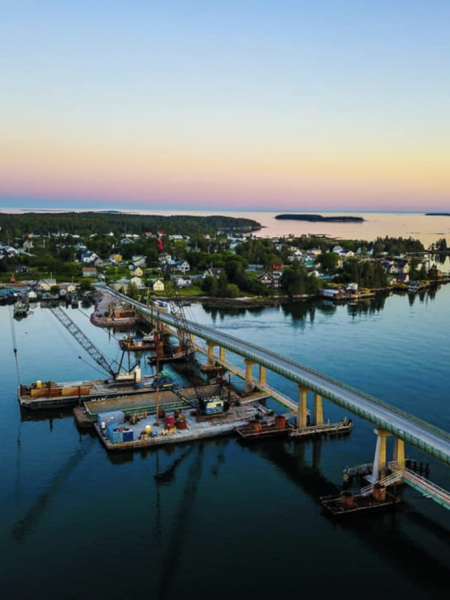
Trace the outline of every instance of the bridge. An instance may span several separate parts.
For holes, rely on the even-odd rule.
[[[185,325],[191,335],[205,340],[208,347],[208,363],[225,361],[225,351],[227,350],[244,358],[246,366],[246,386],[253,385],[252,369],[253,365],[259,365],[260,375],[257,387],[265,388],[265,368],[298,384],[299,392],[299,400],[297,406],[297,426],[304,427],[307,423],[307,394],[312,391],[315,395],[315,421],[319,426],[323,421],[323,416],[321,399],[325,398],[374,424],[377,441],[372,477],[372,481],[378,481],[382,472],[388,465],[386,453],[386,441],[389,436],[394,436],[394,460],[400,469],[405,469],[405,442],[450,466],[450,434],[420,419],[387,404],[365,393],[314,370],[259,346],[213,328],[186,320]],[[119,299],[135,306],[138,312],[155,320],[155,307],[147,306],[102,284],[98,287],[107,291]],[[174,318],[168,312],[158,311],[160,321],[170,326],[175,326]],[[218,357],[214,355],[214,347],[219,347],[221,353]],[[292,409],[292,401],[287,406]]]

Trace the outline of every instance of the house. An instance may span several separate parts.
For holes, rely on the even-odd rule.
[[[55,285],[56,285],[56,279],[51,278],[49,279],[43,279],[38,282],[37,286],[36,286],[38,290],[43,291],[50,291],[51,287]]]
[[[129,265],[130,271],[133,276],[142,277],[143,275],[143,271],[139,266]]]
[[[165,252],[162,252],[159,257],[159,261],[161,264],[165,264],[170,262],[172,259],[171,255]]]
[[[202,278],[203,276],[203,280],[204,278],[212,276],[213,277],[219,278],[220,275],[223,269],[221,268],[217,268],[211,267],[204,271]]]
[[[76,285],[72,283],[68,283],[70,284],[63,284],[60,286],[59,293],[60,296],[64,296],[68,294],[68,293],[72,294],[76,289]]]
[[[277,288],[281,287],[281,283],[282,271],[273,271],[271,272],[266,272],[258,275],[257,280],[264,284],[266,287]]]
[[[175,280],[175,285],[180,288],[186,287],[192,285],[192,281],[190,277],[184,277],[180,276],[182,277],[177,277]]]
[[[159,279],[157,279],[153,284],[152,288],[155,291],[161,292],[164,291],[164,282]]]
[[[97,268],[95,267],[83,267],[82,270],[82,276],[85,277],[97,277]]]
[[[139,256],[132,256],[132,258],[131,260],[134,266],[139,267],[146,267],[146,257],[141,255]]]
[[[118,264],[122,262],[123,258],[121,254],[112,254],[109,259],[112,264]]]
[[[282,270],[284,265],[283,264],[280,260],[279,262],[275,262],[269,265],[269,269],[272,271],[280,271]]]
[[[31,273],[31,268],[27,267],[29,266],[22,265],[17,267],[15,272],[19,274],[27,274]]]
[[[175,268],[183,273],[185,273],[189,271],[190,270],[190,266],[188,262],[185,260],[181,260],[176,263]]]
[[[27,251],[31,250],[33,247],[33,242],[30,238],[23,243],[23,249]]]
[[[267,287],[274,287],[274,283],[273,278],[271,274],[267,272],[260,274],[259,276],[258,274],[257,280]]]
[[[82,253],[81,258],[81,263],[86,264],[94,266],[98,266],[102,262],[100,258],[95,252],[90,251],[86,251]]]
[[[131,283],[134,284],[139,289],[143,289],[145,286],[142,280],[139,276],[133,276],[130,280],[130,285]]]

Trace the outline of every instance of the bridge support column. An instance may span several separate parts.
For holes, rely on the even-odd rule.
[[[225,361],[225,348],[221,347],[220,346],[219,356],[221,360]]]
[[[299,395],[300,393],[299,399],[297,421],[297,427],[299,428],[307,426],[307,395],[308,389],[299,385]]]
[[[249,359],[244,359],[245,365],[246,363],[245,384],[245,393],[250,393],[253,389],[253,381],[252,368],[255,363]]]
[[[316,393],[315,395],[314,416],[314,421],[315,425],[323,425],[323,410],[322,399],[321,395],[320,395]]]
[[[207,341],[207,346],[208,350],[207,357],[207,366],[213,366],[214,362],[214,350],[215,344],[209,341]]]
[[[259,368],[259,380],[261,384],[266,384],[266,369],[264,366],[260,365]]]
[[[403,469],[405,468],[405,454],[404,441],[398,438],[395,438],[394,443],[394,447],[393,460],[397,462],[398,466]]]
[[[387,439],[391,434],[383,430],[375,429],[374,432],[377,436],[377,441],[374,460],[373,466],[372,477],[373,481],[377,481],[380,479],[387,464],[386,459]]]

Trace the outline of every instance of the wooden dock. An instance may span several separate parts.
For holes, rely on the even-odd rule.
[[[289,434],[290,438],[305,438],[319,436],[328,437],[345,435],[349,434],[353,427],[353,421],[345,419],[341,422],[333,424],[311,425],[305,427],[292,429]]]

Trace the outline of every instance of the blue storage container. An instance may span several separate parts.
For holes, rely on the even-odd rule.
[[[108,426],[110,424],[114,424],[119,425],[124,423],[125,417],[123,411],[117,410],[119,411],[114,411],[102,413],[99,413],[98,418],[98,423],[105,423],[105,426]]]
[[[130,430],[124,430],[122,436],[123,434],[123,442],[129,442],[134,440],[133,430],[129,429]]]
[[[110,423],[106,428],[107,435],[109,440],[114,444],[123,442],[123,434],[122,427],[113,423]]]

